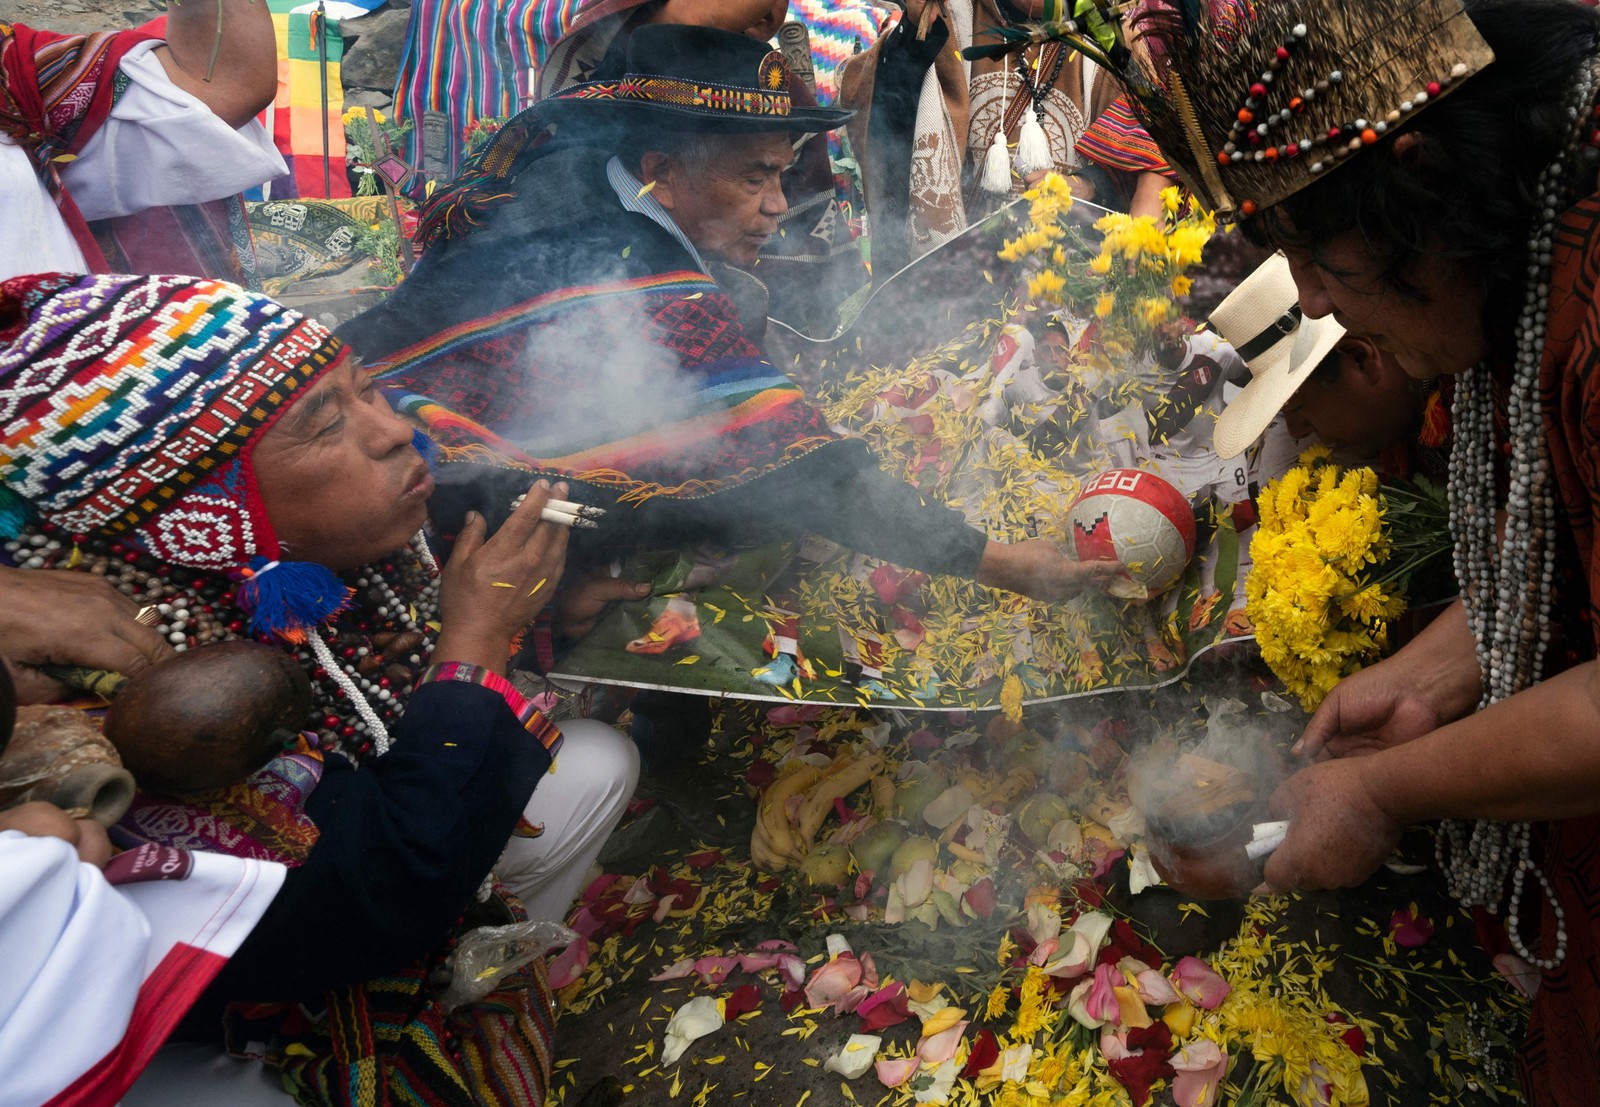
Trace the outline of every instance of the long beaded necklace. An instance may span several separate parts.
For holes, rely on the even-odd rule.
[[[1048,47],[1042,47],[1033,66],[1028,63],[1025,50],[1017,54],[1017,70],[1031,110],[1042,123],[1045,112],[1044,106],[1049,94],[1055,86],[1068,56],[1068,51],[1058,44],[1048,44],[1055,47],[1051,68],[1047,77],[1043,72]]]
[[[296,656],[312,678],[315,708],[311,725],[323,747],[354,755],[383,754],[390,745],[389,729],[403,713],[403,703],[427,665],[435,638],[439,568],[420,533],[407,551],[344,576],[353,590],[352,607],[328,626],[318,627],[295,647]],[[103,577],[140,606],[154,606],[159,617],[155,627],[178,651],[248,636],[245,616],[234,605],[234,586],[225,576],[164,564],[130,543],[70,535],[47,523],[3,545],[7,555],[19,568],[80,571]]]
[[[1551,637],[1551,611],[1556,571],[1557,500],[1539,400],[1540,368],[1544,350],[1555,224],[1569,194],[1573,160],[1587,135],[1597,78],[1592,64],[1585,66],[1566,106],[1572,137],[1540,174],[1537,189],[1538,218],[1529,240],[1525,302],[1517,324],[1517,346],[1506,410],[1510,462],[1504,542],[1496,544],[1495,400],[1490,365],[1480,364],[1459,381],[1452,413],[1456,430],[1447,485],[1457,578],[1461,585],[1484,687],[1479,710],[1527,688],[1539,680]],[[1510,879],[1510,896],[1505,905],[1508,935],[1518,955],[1545,971],[1562,964],[1568,946],[1564,911],[1548,879],[1532,859],[1530,823],[1452,820],[1444,822],[1436,847],[1450,892],[1466,906],[1481,905],[1497,913]],[[1556,924],[1554,956],[1537,957],[1522,938],[1520,920],[1522,897],[1530,874],[1551,905]]]

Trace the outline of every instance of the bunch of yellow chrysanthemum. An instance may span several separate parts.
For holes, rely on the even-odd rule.
[[[1329,449],[1319,446],[1306,450],[1297,466],[1266,486],[1258,500],[1260,526],[1251,543],[1252,568],[1246,583],[1246,609],[1255,626],[1262,657],[1309,713],[1342,678],[1377,659],[1387,644],[1388,622],[1406,610],[1406,583],[1413,570],[1450,547],[1444,500],[1432,486],[1380,489],[1375,472],[1367,468],[1344,471],[1329,461]]]
[[[1185,272],[1200,262],[1201,251],[1217,227],[1212,215],[1182,214],[1181,192],[1175,187],[1162,192],[1164,213],[1159,219],[1107,213],[1092,225],[1099,238],[1063,220],[1072,207],[1072,196],[1063,177],[1051,173],[1024,195],[1029,204],[1029,227],[1005,245],[998,256],[1007,262],[1035,258],[1041,267],[1029,280],[1028,295],[1034,302],[1059,304],[1086,318],[1091,314],[1098,320],[1098,348],[1118,351],[1121,357],[1145,347],[1148,337],[1181,314],[1175,300],[1188,294],[1193,284]]]

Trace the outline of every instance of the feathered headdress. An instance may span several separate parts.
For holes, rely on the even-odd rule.
[[[1003,31],[1001,42],[974,50],[1004,51],[1047,40],[1063,41],[1104,65],[1127,87],[1140,120],[1192,192],[1223,219],[1237,219],[1272,206],[1372,144],[1494,60],[1492,53],[1457,0],[1284,0],[1245,10],[1241,4],[1183,1],[1176,6],[1147,8],[1134,14],[1135,4],[1078,0],[1071,17]]]

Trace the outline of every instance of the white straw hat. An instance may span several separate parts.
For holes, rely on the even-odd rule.
[[[1346,333],[1344,328],[1330,317],[1304,319],[1298,302],[1298,294],[1284,254],[1275,254],[1252,273],[1210,314],[1209,326],[1233,347],[1251,370],[1252,380],[1218,418],[1213,442],[1220,458],[1236,457],[1260,436],[1275,416]]]

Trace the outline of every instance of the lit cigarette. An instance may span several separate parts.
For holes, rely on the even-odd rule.
[[[597,520],[607,514],[604,508],[596,507],[558,499],[549,499],[545,509],[546,513],[553,511],[580,519]],[[512,510],[519,508],[526,498],[525,494],[517,497],[512,503]]]
[[[571,527],[590,529],[596,529],[599,525],[594,520],[574,514],[561,511],[547,505],[541,512],[541,518],[545,521]]]
[[[1285,840],[1289,824],[1288,820],[1281,820],[1255,824],[1252,828],[1252,840],[1246,847],[1247,857],[1251,860],[1260,860],[1275,851]]]
[[[596,529],[598,525],[597,519],[605,515],[605,509],[578,504],[574,502],[550,499],[541,512],[541,518],[545,521],[571,527],[586,529]],[[510,506],[513,511],[521,506],[526,497],[522,495],[517,497]]]
[[[607,513],[604,508],[580,504],[575,502],[556,499],[548,500],[548,506],[562,512],[575,515],[580,518],[591,519],[600,519]]]

